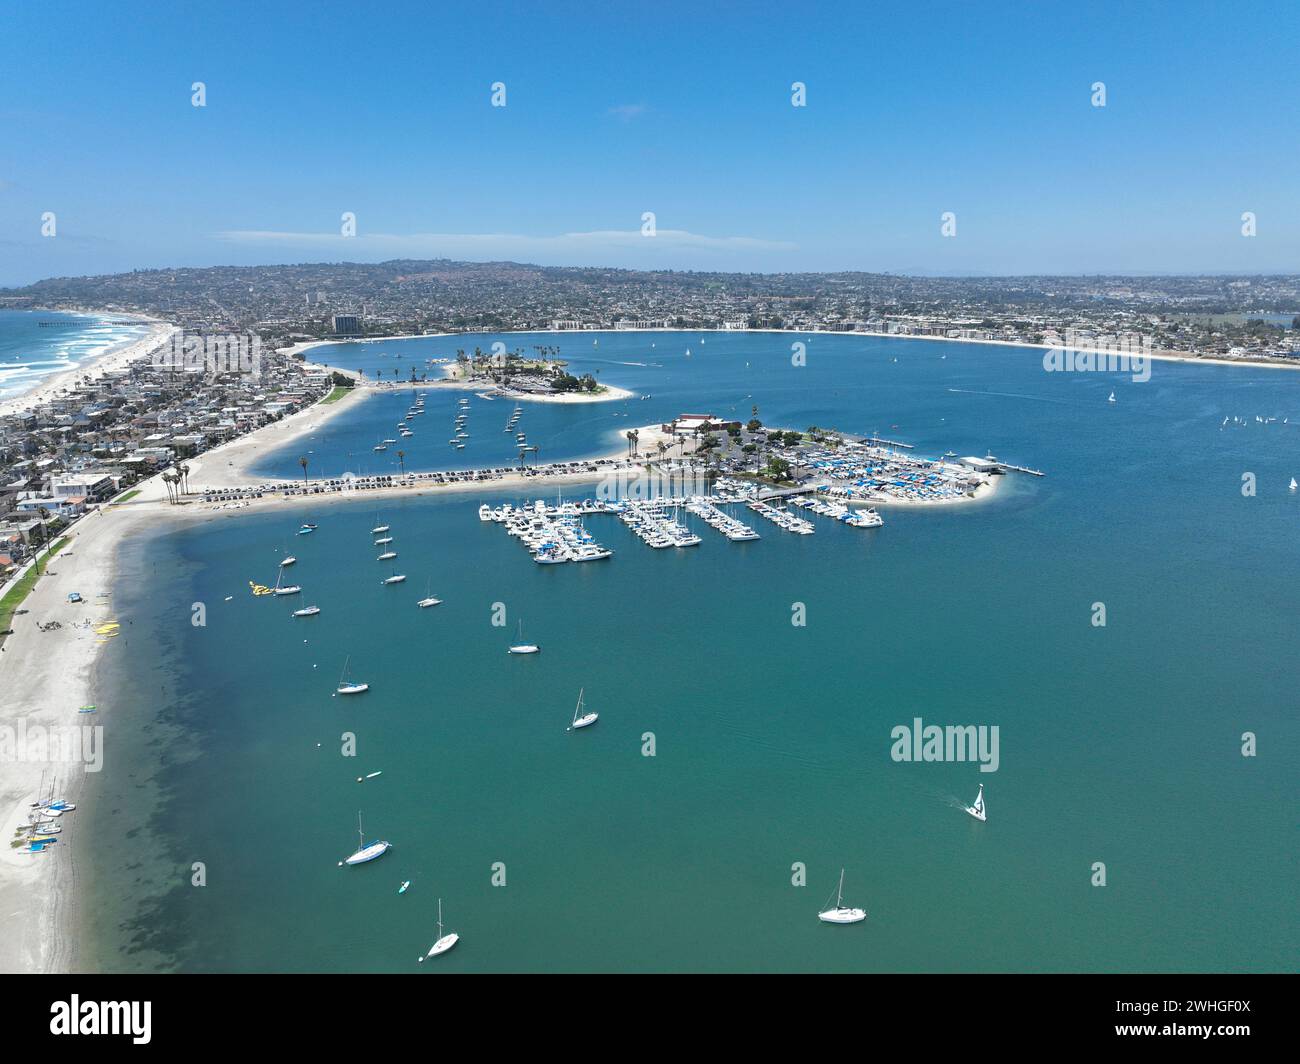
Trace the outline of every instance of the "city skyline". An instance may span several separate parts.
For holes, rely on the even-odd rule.
[[[701,12],[673,6],[653,16],[618,8],[595,14],[558,7],[549,14],[429,13],[405,4],[373,16],[306,19],[244,5],[152,19],[147,29],[120,26],[86,3],[18,15],[1,49],[8,98],[42,101],[4,109],[11,136],[0,156],[0,284],[160,267],[434,258],[608,267],[764,272],[856,270],[932,276],[1294,273],[1300,227],[1291,202],[1295,118],[1275,104],[1300,88],[1300,79],[1274,44],[1297,19],[1289,7],[1261,9],[1247,34],[1229,13],[1202,5],[1180,9],[1177,24],[1108,4],[1084,13],[1011,8],[979,13],[940,3],[913,14],[839,9]],[[945,211],[955,216],[955,236],[943,236]],[[654,237],[643,235],[646,212],[654,213]],[[56,235],[41,236],[51,211]]]

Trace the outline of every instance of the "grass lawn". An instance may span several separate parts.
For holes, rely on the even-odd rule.
[[[32,566],[23,577],[0,598],[0,632],[6,631],[10,628],[14,613],[21,605],[36,584],[38,579],[35,566]],[[70,542],[67,537],[61,537],[53,542],[46,557],[42,563],[42,570],[47,567],[49,560]],[[5,636],[0,635],[0,643],[4,640]]]
[[[334,403],[338,401],[351,392],[354,389],[340,386],[335,386],[329,394],[320,401],[320,405],[326,405]]]
[[[139,495],[142,489],[132,489],[126,492],[112,500],[111,503],[124,503]]]

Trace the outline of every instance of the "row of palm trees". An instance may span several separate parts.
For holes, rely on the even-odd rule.
[[[183,462],[177,466],[161,474],[161,478],[167,491],[169,503],[178,503],[183,495],[189,494],[190,489],[188,479],[190,467]]]

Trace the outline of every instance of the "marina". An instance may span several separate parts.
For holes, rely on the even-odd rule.
[[[725,507],[740,506],[794,535],[812,535],[816,525],[786,508],[755,499],[743,502],[731,495],[691,495],[651,501],[630,500],[611,502],[590,498],[550,504],[539,500],[516,505],[509,503],[494,508],[484,504],[479,507],[479,520],[498,524],[528,550],[537,564],[549,565],[612,558],[614,551],[600,543],[586,527],[587,519],[601,515],[616,516],[642,543],[654,550],[697,547],[704,541],[685,520],[688,515],[721,533],[730,542],[749,542],[761,538],[755,529],[726,511]],[[799,489],[800,494],[784,493],[778,496],[792,507],[836,520],[851,528],[880,528],[884,519],[872,508],[855,508],[836,501],[802,494],[811,489]]]

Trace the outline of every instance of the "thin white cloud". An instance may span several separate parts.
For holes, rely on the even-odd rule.
[[[618,105],[608,108],[607,114],[617,117],[625,122],[630,121],[648,112],[649,108],[645,104],[635,103]]]

